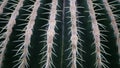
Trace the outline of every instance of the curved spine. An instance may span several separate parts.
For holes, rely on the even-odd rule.
[[[25,37],[23,41],[23,43],[21,47],[19,47],[24,49],[21,50],[22,55],[20,57],[18,61],[19,61],[19,65],[18,68],[28,68],[28,64],[29,54],[30,56],[28,49],[30,45],[31,39],[31,37],[33,33],[32,31],[34,27],[35,23],[35,22],[37,15],[38,7],[39,9],[41,2],[40,4],[40,0],[36,0],[33,6],[32,13],[31,11],[30,17],[28,23],[25,28],[26,28],[24,35]],[[17,51],[19,52],[20,49]]]
[[[54,65],[52,60],[52,56],[53,52],[52,54],[53,50],[52,52],[53,48],[54,40],[53,42],[55,34],[56,21],[57,23],[56,19],[57,11],[58,0],[52,0],[51,7],[50,14],[48,22],[48,27],[47,34],[47,38],[46,42],[47,40],[46,44],[47,42],[47,47],[46,56],[47,56],[45,64],[45,68],[52,68],[52,65]]]
[[[2,42],[0,46],[3,48],[1,48],[0,59],[0,68],[1,68],[3,59],[4,59],[4,55],[5,53],[6,47],[9,41],[11,33],[12,33],[12,29],[16,23],[16,21],[15,21],[18,15],[19,15],[19,11],[20,9],[23,5],[24,0],[20,0],[18,4],[17,5],[17,6],[13,12],[11,16],[7,25],[5,26],[7,31],[4,33],[3,33],[2,37],[5,38],[3,42]],[[6,5],[7,0],[3,0],[6,2],[4,2]]]
[[[3,0],[2,4],[0,6],[0,14],[4,13],[3,12],[3,9],[6,5],[8,2],[8,0]]]
[[[120,35],[119,31],[116,20],[113,13],[111,8],[110,7],[109,2],[108,4],[108,0],[102,0],[103,3],[108,14],[111,22],[111,25],[114,31],[114,35],[115,35],[117,41],[116,42],[117,46],[118,44],[118,52],[120,56]],[[119,60],[120,62],[120,57]]]

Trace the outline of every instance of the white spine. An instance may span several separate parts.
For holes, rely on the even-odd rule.
[[[3,9],[6,5],[8,2],[8,0],[3,0],[2,4],[0,6],[0,14],[4,13],[3,12]]]
[[[117,39],[116,43],[118,46],[118,50],[120,56],[120,35],[119,30],[117,25],[116,20],[113,13],[111,8],[110,7],[109,2],[108,4],[108,0],[102,0],[104,4],[106,10],[108,14],[111,21],[111,25],[114,31],[114,35],[116,36],[116,41]],[[120,59],[119,60],[120,62]],[[120,1],[120,0],[119,0],[119,1]]]
[[[52,6],[50,11],[50,15],[48,23],[47,37],[47,51],[46,55],[47,55],[45,66],[45,68],[52,68],[51,63],[53,63],[52,58],[52,52],[54,41],[53,42],[55,34],[56,20],[57,10],[58,0],[52,0],[52,5],[50,6]]]
[[[71,59],[72,63],[71,68],[77,68],[77,64],[76,66],[77,62],[76,64],[77,60],[77,53],[78,49],[77,48],[78,38],[77,33],[78,35],[77,30],[77,22],[76,24],[77,20],[77,13],[76,15],[77,9],[76,4],[76,0],[70,0],[70,7],[71,21],[72,24],[71,29],[71,38],[72,52],[72,61]]]
[[[120,0],[117,1],[120,2]]]
[[[21,51],[22,54],[20,58],[19,59],[21,63],[20,62],[19,68],[28,68],[28,61],[27,61],[29,58],[29,54],[30,56],[28,49],[30,45],[31,39],[32,33],[33,35],[32,29],[34,28],[35,22],[37,16],[37,12],[39,7],[41,3],[40,4],[40,0],[36,0],[36,1],[33,6],[34,6],[30,15],[30,17],[28,23],[26,27],[25,34],[24,32],[25,38],[23,44],[21,47],[23,47],[23,49]]]
[[[100,37],[100,30],[99,29],[97,19],[96,21],[95,11],[93,7],[93,4],[92,0],[87,0],[88,7],[91,19],[92,23],[92,30],[94,31],[92,31],[94,38],[95,49],[96,57],[96,67],[98,68],[102,68],[102,62],[101,51],[100,46],[101,48]]]
[[[0,68],[1,68],[3,59],[4,59],[4,55],[5,53],[6,47],[9,41],[11,33],[12,33],[12,29],[16,23],[15,19],[16,19],[19,14],[19,11],[22,6],[23,6],[23,1],[25,0],[20,0],[17,6],[13,12],[11,16],[7,25],[6,26],[6,30],[7,30],[3,35],[2,37],[6,38],[4,40],[4,42],[3,40],[0,46],[3,48],[1,48],[0,59]],[[6,5],[7,0],[3,0],[6,2],[4,2]]]

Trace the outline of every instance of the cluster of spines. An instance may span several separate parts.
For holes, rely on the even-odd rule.
[[[70,6],[71,20],[72,25],[71,28],[71,38],[72,52],[72,57],[71,62],[72,60],[71,68],[77,68],[76,64],[77,60],[77,52],[78,52],[77,48],[78,38],[77,33],[78,35],[77,30],[77,26],[76,21],[77,23],[77,19],[76,14],[77,16],[76,12],[77,10],[75,2],[76,4],[76,0],[70,0]]]
[[[119,15],[115,14],[115,13],[120,11],[120,10],[113,10],[117,8],[115,6],[119,5],[118,4],[114,4],[114,3],[118,1],[115,1],[108,2],[108,0],[102,0],[104,5],[109,17],[111,22],[111,26],[113,29],[116,40],[116,43],[118,47],[118,53],[120,57],[120,31],[119,33],[118,23],[116,23],[120,21],[118,20],[119,18],[120,20]],[[120,59],[119,57],[119,61],[120,63]],[[120,0],[118,0],[119,3],[120,1]],[[113,7],[113,8],[112,9],[112,7]]]
[[[20,38],[24,38],[23,37],[25,38],[23,39],[21,44],[17,46],[19,46],[19,50],[18,48],[17,53],[15,56],[19,55],[20,54],[21,54],[20,58],[16,61],[18,61],[18,64],[17,64],[13,67],[18,66],[18,68],[28,68],[28,63],[30,52],[29,54],[29,49],[31,41],[31,39],[33,32],[32,30],[34,29],[35,21],[37,16],[37,12],[39,8],[41,3],[40,0],[33,1],[34,3],[34,5],[30,5],[33,7],[30,15],[28,16],[29,20],[27,24],[23,30],[20,31],[25,31]],[[20,41],[22,40],[18,40],[16,41]],[[25,23],[24,24],[25,26]]]
[[[4,58],[6,47],[9,41],[11,34],[13,30],[13,28],[16,23],[16,19],[19,14],[19,11],[22,6],[23,6],[23,1],[25,0],[20,0],[17,5],[15,9],[16,10],[13,10],[12,14],[11,12],[11,17],[9,19],[7,24],[2,30],[5,30],[6,28],[6,32],[2,33],[1,38],[3,38],[5,39],[1,42],[0,47],[1,47],[0,52],[1,52],[0,55],[0,68],[2,67],[2,62]],[[3,3],[6,4],[7,2],[7,0],[4,0]],[[3,8],[6,6],[4,5],[1,7]],[[16,4],[15,3],[15,5],[16,5]],[[2,11],[3,11],[3,10],[2,9]],[[3,31],[1,31],[1,32],[2,32]]]
[[[7,5],[8,1],[9,0],[3,0],[2,4],[0,6],[0,14],[4,13],[3,12],[4,7]]]
[[[53,58],[52,58],[54,54],[55,56],[57,55],[53,52],[55,52],[54,46],[52,45],[58,45],[54,43],[55,33],[56,35],[55,29],[57,26],[56,27],[57,20],[56,19],[56,15],[59,15],[57,13],[58,9],[57,11],[57,6],[60,6],[58,4],[58,0],[52,0],[52,3],[49,3],[49,4],[51,7],[49,15],[50,14],[48,21],[49,22],[45,25],[49,26],[46,28],[48,29],[44,31],[46,31],[45,37],[46,35],[46,42],[45,40],[46,45],[44,46],[42,50],[46,47],[47,50],[43,51],[42,54],[44,53],[44,55],[41,60],[43,64],[43,61],[44,63],[45,64],[41,67],[44,68],[50,68],[55,67],[54,63],[53,62]],[[47,9],[45,8],[44,8],[42,9]]]
[[[48,28],[46,32],[47,41],[46,39],[47,46],[46,46],[47,48],[45,56],[47,57],[45,61],[45,65],[43,65],[43,67],[48,68],[52,68],[52,64],[54,66],[52,58],[52,54],[56,55],[52,52],[54,51],[53,44],[55,44],[54,41],[53,42],[56,32],[55,34],[55,29],[57,20],[55,19],[57,14],[57,5],[58,1],[57,0],[53,0],[51,6],[52,6],[50,12],[50,16],[48,22]],[[92,0],[89,0],[87,1],[90,15],[92,23],[93,34],[94,38],[94,42],[96,49],[95,54],[96,52],[96,68],[100,68],[104,67],[105,68],[110,68],[104,64],[104,59],[107,62],[102,54],[103,53],[107,54],[102,46],[104,44],[101,44],[101,37],[100,39],[101,33],[99,32],[101,32],[99,28],[100,23],[97,22],[99,21],[95,18],[97,17],[95,11],[97,10],[94,10]],[[40,2],[41,1],[37,0],[36,1],[34,5],[33,9],[29,17],[29,20],[27,26],[24,28],[27,30],[22,30],[26,32],[23,34],[25,38],[23,41],[23,42],[20,47],[20,48],[17,53],[21,51],[22,55],[21,55],[19,60],[20,62],[19,68],[23,68],[28,67],[28,61],[27,61],[29,53],[28,48],[30,45],[30,41],[32,34],[32,30],[35,23],[35,21],[37,14],[38,7],[40,6]],[[76,0],[70,0],[70,11],[71,17],[70,17],[72,25],[71,28],[71,40],[70,38],[71,44],[71,53],[72,57],[71,62],[71,68],[77,68],[77,63],[75,63],[80,61],[77,61],[77,55],[81,55],[80,54],[78,51],[78,46],[77,48],[79,41],[77,40],[79,40],[77,24],[77,12]],[[0,68],[1,68],[3,58],[4,58],[4,53],[6,49],[6,46],[9,40],[9,38],[12,32],[12,29],[16,23],[16,19],[19,14],[19,11],[22,6],[23,6],[23,1],[25,0],[19,0],[17,6],[11,15],[10,20],[9,18],[8,24],[2,29],[4,29],[8,30],[4,33],[0,34],[1,37],[0,38],[5,38],[5,40],[1,42],[0,43],[0,47],[3,47],[0,50],[1,54],[0,55]],[[120,50],[120,36],[119,29],[118,29],[116,21],[114,16],[115,16],[110,7],[109,2],[108,4],[107,0],[102,0],[105,7],[110,18],[111,22],[111,27],[112,25],[114,32],[115,37],[116,35],[117,42],[116,42],[118,46],[118,50]],[[8,1],[9,0],[3,0],[3,2],[0,6],[0,14],[4,13],[3,12],[3,7],[4,9],[6,5]],[[21,58],[22,59],[26,61],[25,63],[21,62]],[[120,56],[120,51],[118,51],[119,53]],[[105,44],[104,46],[106,47]],[[1,57],[2,55],[3,57]],[[11,22],[13,23],[10,23]]]
[[[69,18],[70,18],[70,22],[67,23],[70,24],[71,22],[70,30],[69,34],[71,34],[70,41],[70,47],[66,50],[71,50],[71,51],[67,59],[70,60],[69,65],[68,63],[67,67],[70,66],[72,68],[77,68],[77,63],[82,67],[83,67],[81,63],[78,61],[81,60],[83,61],[81,54],[80,55],[79,50],[82,51],[84,51],[80,48],[78,48],[78,44],[81,45],[81,42],[78,40],[81,40],[81,38],[78,32],[82,33],[81,32],[79,29],[81,28],[78,28],[77,23],[79,22],[80,23],[82,22],[78,21],[78,18],[80,18],[80,16],[78,16],[79,11],[77,10],[78,8],[77,4],[76,6],[77,1],[75,0],[71,0],[69,1],[70,3],[70,7],[66,7],[70,9],[69,14],[70,12],[70,17],[66,17]],[[82,8],[81,5],[80,8]]]
[[[94,52],[91,54],[95,54],[96,58],[95,68],[100,68],[104,67],[105,68],[109,68],[105,63],[107,62],[108,64],[108,62],[104,56],[103,57],[103,52],[105,54],[109,54],[107,53],[106,52],[103,47],[107,47],[107,46],[101,43],[101,41],[106,41],[105,37],[103,36],[105,35],[100,32],[105,30],[101,30],[100,31],[100,27],[98,26],[100,26],[104,29],[106,28],[102,25],[102,24],[98,22],[97,16],[96,13],[97,15],[95,8],[94,10],[95,6],[92,5],[96,5],[100,7],[100,5],[93,2],[95,1],[91,0],[87,0],[88,7],[91,20],[92,24],[92,32],[94,40],[93,44],[91,45],[95,45],[95,52]],[[104,39],[104,40],[101,39],[102,36]],[[101,10],[100,8],[99,10]]]

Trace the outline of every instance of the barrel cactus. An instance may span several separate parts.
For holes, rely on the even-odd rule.
[[[0,0],[0,68],[120,68],[120,6],[120,0]]]

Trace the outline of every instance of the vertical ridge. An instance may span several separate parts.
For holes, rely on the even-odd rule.
[[[5,27],[6,31],[7,32],[3,33],[2,38],[4,38],[4,40],[1,44],[1,48],[2,47],[0,51],[1,51],[0,56],[0,68],[2,67],[2,61],[3,61],[6,48],[7,45],[9,41],[11,33],[12,33],[12,29],[16,23],[16,21],[15,21],[18,15],[19,15],[19,11],[22,6],[23,6],[23,1],[25,0],[20,0],[12,14],[7,25]],[[8,0],[6,0],[4,0],[4,5],[3,5],[4,7],[7,1]]]
[[[104,62],[103,57],[105,60],[105,58],[102,54],[102,49],[100,48],[103,48],[101,43],[100,34],[101,36],[100,31],[96,17],[96,13],[93,6],[93,1],[91,0],[87,0],[88,7],[90,16],[91,17],[92,25],[92,30],[94,31],[92,31],[94,39],[95,48],[95,52],[94,52],[96,55],[95,54],[96,58],[95,68],[100,68],[105,67],[103,68],[109,67],[105,64],[104,64],[103,60]],[[103,51],[103,53],[107,53],[105,52]]]
[[[4,13],[3,12],[3,9],[6,5],[8,2],[8,0],[3,0],[2,4],[0,6],[0,14]]]
[[[120,35],[119,31],[116,20],[112,11],[108,2],[108,0],[102,0],[103,3],[108,14],[110,19],[112,28],[113,28],[114,34],[116,38],[116,43],[118,46],[118,52],[120,56]],[[120,62],[120,57],[119,60]]]
[[[72,53],[72,57],[71,61],[72,63],[71,64],[71,68],[77,68],[77,62],[76,64],[77,60],[77,56],[78,52],[77,54],[78,50],[77,46],[78,40],[78,38],[77,33],[78,35],[77,30],[77,13],[76,15],[77,9],[76,4],[76,0],[70,0],[70,7],[71,21],[71,25],[72,23],[71,28],[71,40],[70,38],[71,42]]]
[[[31,12],[29,20],[25,28],[26,29],[24,34],[23,34],[25,38],[24,37],[23,42],[20,47],[18,51],[17,50],[17,54],[20,50],[21,55],[18,61],[19,63],[19,64],[18,68],[28,68],[28,64],[29,56],[30,55],[29,50],[28,51],[31,41],[31,39],[33,32],[32,30],[34,29],[35,22],[37,15],[38,7],[39,9],[41,2],[40,4],[40,0],[36,0],[33,6],[33,8]],[[22,50],[22,48],[23,48],[23,49]]]
[[[53,61],[53,56],[51,55],[55,55],[56,57],[56,54],[54,52],[54,46],[53,48],[54,43],[54,39],[56,32],[55,33],[56,22],[57,24],[56,18],[57,12],[58,0],[52,0],[50,12],[50,15],[48,21],[48,28],[46,32],[48,33],[46,33],[47,39],[46,37],[47,40],[46,41],[47,45],[46,43],[47,47],[47,50],[45,56],[46,56],[45,60],[45,64],[41,67],[50,68],[55,67]]]

